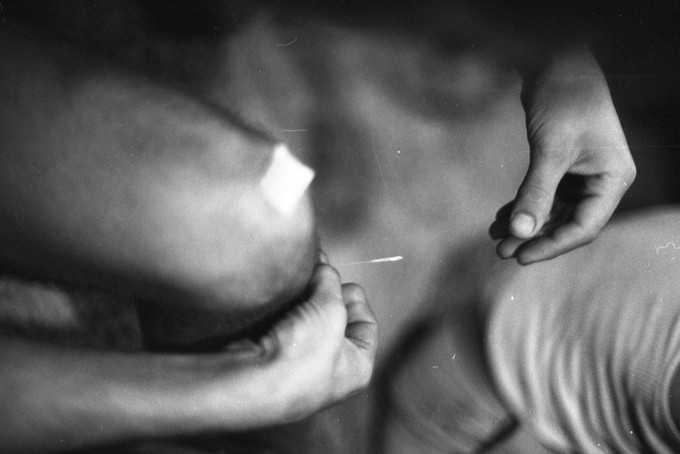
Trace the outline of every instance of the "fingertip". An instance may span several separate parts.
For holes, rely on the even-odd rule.
[[[314,274],[312,278],[312,284],[317,287],[325,285],[336,287],[340,287],[341,277],[339,271],[330,265],[323,263],[319,263],[316,267]]]
[[[502,259],[508,259],[514,257],[516,252],[518,248],[525,240],[517,238],[511,236],[504,239],[497,245],[496,250],[497,255]]]
[[[506,260],[512,258],[512,255],[508,252],[507,248],[503,246],[502,242],[496,246],[496,255],[501,259]]]
[[[348,317],[348,323],[359,322],[378,323],[375,315],[367,300],[365,292],[363,288],[356,283],[342,284],[342,291],[343,299],[347,309]]]
[[[346,303],[355,302],[366,303],[367,301],[365,290],[359,284],[353,283],[346,283],[342,285],[342,290],[343,298]]]
[[[334,267],[328,263],[320,262],[319,262],[316,267],[317,269],[317,273],[324,274],[324,275],[329,274],[333,274],[339,276],[339,271]]]
[[[516,252],[517,262],[523,265],[528,265],[539,262],[553,259],[587,245],[594,241],[597,236],[597,231],[594,232],[590,229],[585,229],[574,222],[560,226],[548,234],[540,237],[524,245]]]
[[[536,217],[532,214],[522,211],[513,214],[510,223],[510,233],[515,237],[524,239],[529,238],[535,233],[537,224]]]

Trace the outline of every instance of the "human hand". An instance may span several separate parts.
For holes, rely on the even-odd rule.
[[[329,265],[326,256],[322,252],[321,261],[317,266],[311,280],[310,295],[306,301],[295,307],[264,336],[255,343],[237,343],[227,348],[231,353],[252,351],[270,359],[264,370],[276,379],[273,389],[267,389],[262,392],[270,393],[275,401],[267,411],[272,421],[278,423],[298,420],[349,396],[367,386],[372,376],[378,338],[376,319],[366,299],[365,293],[359,285],[351,283],[341,285],[340,274]]]
[[[635,167],[603,75],[590,54],[576,53],[560,59],[523,88],[522,101],[525,110],[530,152],[530,166],[514,200],[500,208],[489,231],[492,238],[501,240],[497,247],[497,254],[504,259],[515,257],[519,263],[524,264],[550,259],[593,241],[606,223],[635,177]]]

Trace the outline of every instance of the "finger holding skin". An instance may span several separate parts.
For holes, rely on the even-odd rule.
[[[566,223],[557,226],[547,234],[519,246],[515,254],[520,264],[528,264],[543,260],[549,260],[566,252],[593,242],[611,216],[618,201],[618,198],[592,196],[582,201],[576,206],[572,218]]]
[[[621,170],[579,178],[573,175],[569,179],[565,177],[558,191],[565,188],[565,193],[571,192],[572,196],[567,196],[560,209],[557,202],[552,221],[547,223],[545,231],[533,239],[522,243],[512,240],[507,240],[499,244],[499,256],[506,258],[512,256],[517,257],[519,263],[527,264],[550,259],[577,248],[588,244],[594,240],[613,214],[619,202],[634,178],[634,171],[629,171],[629,166],[621,166]],[[614,164],[604,164],[605,168],[616,168]],[[568,200],[576,194],[575,200]]]
[[[348,316],[348,322],[345,331],[345,341],[343,355],[340,362],[339,373],[339,389],[346,388],[346,397],[367,387],[373,374],[374,364],[378,343],[378,330],[376,318],[367,301],[363,289],[356,284],[343,284],[343,298],[346,305]]]
[[[343,328],[346,323],[347,317],[342,298],[341,281],[341,277],[338,271],[328,264],[318,264],[311,281],[311,285],[314,290],[312,295],[307,303],[318,311],[317,315],[325,319],[324,321],[335,326],[339,326]]]
[[[496,248],[497,254],[502,259],[512,258],[516,257],[517,250],[523,245],[536,241],[550,232],[560,225],[568,221],[572,217],[573,206],[563,200],[564,186],[568,186],[569,181],[574,180],[567,175],[558,186],[557,193],[551,212],[542,227],[534,237],[528,239],[518,238],[510,234],[506,226],[506,234],[495,239],[501,239]],[[498,221],[496,229],[503,229]],[[505,220],[507,227],[507,217]]]
[[[507,259],[515,257],[515,253],[520,246],[528,242],[528,240],[517,238],[512,236],[508,236],[500,241],[497,245],[496,248],[497,255],[502,259]]]
[[[286,421],[296,421],[349,396],[366,387],[371,378],[377,346],[377,328],[375,316],[369,306],[363,289],[358,284],[340,284],[340,274],[329,265],[319,264],[311,281],[311,293],[307,301],[293,308],[260,343],[274,355],[279,376],[286,378],[279,391],[284,403],[282,412]]]
[[[601,196],[591,195],[580,200],[574,205],[566,204],[560,209],[555,208],[554,213],[544,225],[543,229],[534,237],[527,240],[510,236],[502,239],[497,246],[497,253],[500,258],[517,258],[519,263],[525,265],[539,261],[552,259],[562,254],[592,242],[611,216],[618,202],[618,198],[607,192]]]
[[[353,283],[342,284],[342,290],[343,298],[347,311],[347,326],[345,332],[345,337],[360,349],[365,350],[370,354],[374,355],[377,349],[378,337],[377,320],[367,300],[363,288],[357,284]]]
[[[504,219],[497,221],[492,226],[496,231],[499,236],[491,238],[501,240],[498,244],[496,248],[498,256],[503,259],[514,257],[517,249],[524,244],[534,241],[553,229],[567,218],[567,215],[559,213],[560,211],[569,212],[569,207],[555,198],[552,211],[541,228],[534,237],[526,239],[522,238],[518,238],[510,234],[508,224],[508,214]],[[512,209],[512,202],[509,204]]]
[[[298,365],[305,363],[304,368],[315,371],[328,369],[328,362],[333,359],[340,347],[347,320],[347,313],[342,298],[340,275],[332,266],[320,263],[316,266],[309,285],[309,295],[306,300],[294,306],[259,342],[267,341],[281,358],[293,361],[298,361]]]

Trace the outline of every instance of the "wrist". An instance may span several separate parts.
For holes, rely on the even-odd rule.
[[[584,43],[560,49],[544,57],[537,66],[524,69],[521,73],[525,89],[534,86],[538,88],[545,87],[555,88],[576,86],[581,87],[606,87],[606,82],[600,67],[591,51]]]
[[[199,430],[245,430],[293,421],[295,417],[292,410],[294,406],[295,394],[304,391],[293,384],[296,367],[291,361],[284,360],[279,349],[270,345],[253,344],[255,346],[244,351],[213,355],[206,357],[202,376],[201,385],[195,389],[197,395],[196,400],[203,409],[194,423]]]
[[[603,118],[610,119],[613,112],[611,98],[605,77],[591,52],[584,46],[575,46],[560,51],[550,56],[538,70],[524,76],[521,100],[528,118],[532,119],[537,116],[543,119],[559,119],[564,124],[574,125],[583,124],[585,128],[594,122],[600,122]]]

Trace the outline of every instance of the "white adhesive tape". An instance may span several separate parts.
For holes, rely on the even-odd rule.
[[[261,190],[265,198],[275,209],[284,214],[290,214],[293,210],[299,200],[307,189],[314,177],[314,171],[296,159],[289,151],[285,145],[280,144],[275,147],[271,163],[260,183]]]

